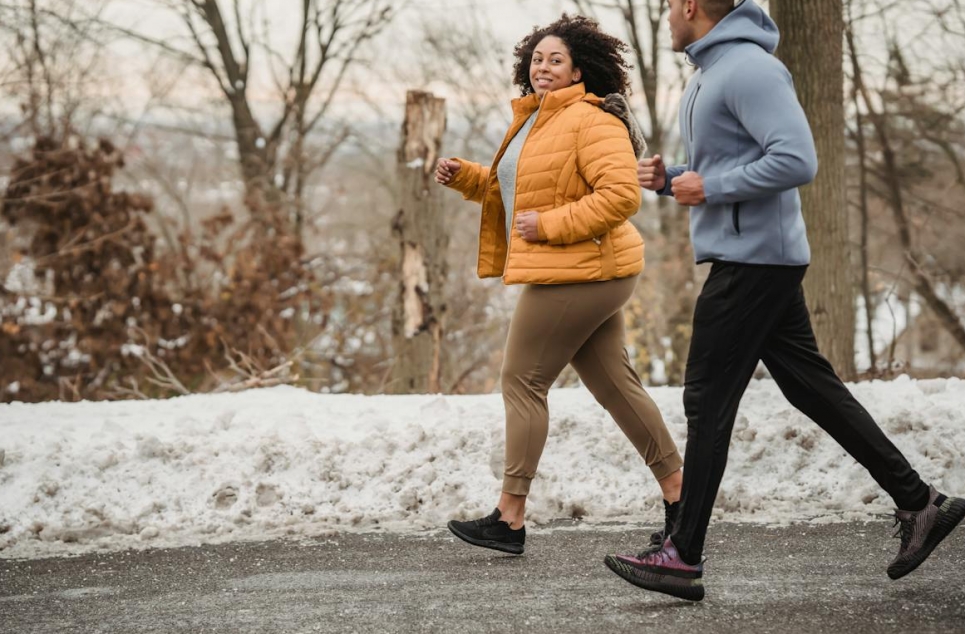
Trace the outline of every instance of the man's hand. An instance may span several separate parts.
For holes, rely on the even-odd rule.
[[[666,184],[666,167],[662,159],[661,155],[657,154],[651,158],[643,158],[638,162],[637,171],[639,185],[645,189],[653,191],[658,191],[663,189]]]
[[[538,213],[533,211],[520,212],[516,214],[515,221],[516,229],[527,242],[539,242],[538,233]]]
[[[671,189],[674,197],[678,204],[688,206],[696,206],[706,202],[702,177],[697,173],[692,171],[688,171],[676,177],[671,182]]]
[[[442,158],[437,161],[437,168],[435,172],[435,179],[437,183],[444,185],[448,185],[451,181],[453,177],[461,168],[461,164],[460,162]]]

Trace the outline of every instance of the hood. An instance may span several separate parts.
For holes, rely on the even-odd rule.
[[[713,27],[708,34],[686,47],[685,52],[698,68],[708,68],[729,46],[721,45],[748,42],[756,44],[772,55],[777,48],[780,37],[776,24],[753,0],[742,0],[734,10]]]

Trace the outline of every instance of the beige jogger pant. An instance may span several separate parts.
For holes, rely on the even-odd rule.
[[[625,350],[625,331],[622,307],[631,296],[638,277],[633,276],[609,281],[554,285],[528,285],[522,291],[511,321],[501,375],[501,382],[506,414],[505,470],[502,491],[518,495],[527,495],[548,435],[547,392],[568,362],[572,365],[586,387],[615,420],[659,481],[682,467],[682,460],[656,405],[643,388]]]

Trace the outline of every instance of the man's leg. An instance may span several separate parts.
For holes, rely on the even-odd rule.
[[[898,508],[913,511],[921,510],[928,503],[929,489],[903,455],[885,435],[864,407],[856,400],[837,375],[831,365],[819,352],[806,305],[803,289],[799,287],[783,319],[769,335],[762,352],[762,359],[788,401],[815,422],[863,466],[876,481],[893,499]]]
[[[915,570],[965,517],[965,499],[949,497],[926,485],[901,453],[884,434],[869,414],[845,387],[828,362],[818,351],[802,289],[799,289],[782,322],[771,334],[765,346],[763,360],[788,400],[826,431],[853,457],[857,460],[892,498],[899,509],[896,513],[901,541],[899,553],[887,570],[888,576],[896,580]]]
[[[731,433],[740,399],[757,365],[761,348],[770,331],[780,320],[803,276],[804,268],[750,266],[718,263],[714,265],[695,306],[694,325],[686,372],[684,402],[688,423],[688,439],[685,453],[681,504],[676,524],[671,536],[662,546],[636,555],[608,555],[604,561],[611,570],[634,585],[697,602],[704,597],[701,559],[707,527],[726,463]]]
[[[701,559],[707,529],[726,464],[731,434],[740,400],[758,363],[763,345],[773,327],[780,321],[804,275],[804,268],[747,266],[715,264],[695,306],[694,325],[685,378],[684,407],[688,422],[688,437],[684,460],[684,477],[680,511],[671,540],[685,562],[694,565]]]

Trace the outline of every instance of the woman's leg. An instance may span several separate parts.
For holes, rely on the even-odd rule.
[[[501,377],[502,392],[506,411],[506,461],[500,509],[503,519],[515,527],[522,524],[526,497],[544,447],[548,431],[548,413],[546,397],[550,387],[563,369],[602,325],[618,313],[633,291],[636,278],[624,278],[612,281],[561,285],[535,285],[526,287],[521,294],[510,325]]]
[[[644,388],[628,357],[625,347],[625,330],[622,310],[614,314],[593,333],[575,355],[571,363],[588,389],[613,418],[651,470],[663,493],[664,499],[671,503],[679,500],[682,481],[681,469],[683,461],[658,408]]]

